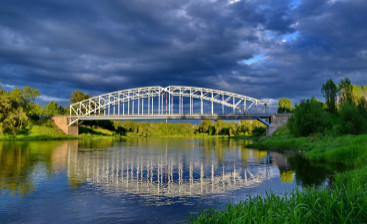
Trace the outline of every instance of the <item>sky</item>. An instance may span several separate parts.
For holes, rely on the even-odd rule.
[[[0,0],[0,78],[2,87],[9,90],[16,87],[22,88],[27,85],[40,90],[42,95],[38,100],[43,104],[53,100],[63,105],[67,104],[73,90],[78,89],[92,96],[122,89],[155,85],[165,86],[172,85],[183,85],[205,87],[226,90],[273,102],[282,97],[287,97],[295,101],[313,96],[322,99],[321,86],[328,79],[333,78],[337,84],[343,77],[349,77],[354,84],[367,84],[367,0],[168,0],[101,1],[89,0],[54,0],[10,1]]]

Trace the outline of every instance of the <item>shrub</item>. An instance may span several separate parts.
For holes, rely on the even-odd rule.
[[[329,126],[326,112],[323,109],[323,105],[314,98],[312,99],[303,100],[295,107],[293,116],[289,119],[288,126],[290,133],[296,136],[308,136],[317,133],[321,133]]]
[[[339,129],[341,134],[360,134],[366,132],[367,122],[366,118],[362,114],[366,114],[365,109],[362,107],[358,108],[353,102],[348,102],[341,105],[339,114],[340,120],[340,124]]]

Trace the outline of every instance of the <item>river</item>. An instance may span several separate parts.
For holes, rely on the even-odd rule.
[[[98,140],[0,142],[0,223],[177,223],[184,222],[190,213],[211,207],[224,208],[226,203],[237,203],[251,196],[264,195],[266,191],[282,195],[297,188],[301,190],[306,186],[328,186],[331,172],[322,165],[312,163],[295,153],[284,154],[247,148],[248,141],[228,139],[207,139],[203,140],[191,139],[149,138],[132,138],[120,141],[110,139]]]

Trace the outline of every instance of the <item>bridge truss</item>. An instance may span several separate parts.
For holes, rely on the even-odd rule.
[[[157,86],[144,87],[128,89],[104,94],[81,101],[70,106],[70,121],[69,125],[76,123],[80,120],[110,120],[114,119],[123,120],[146,120],[183,119],[256,119],[260,117],[268,117],[269,113],[267,107],[267,102],[247,96],[226,91],[207,88],[183,86],[169,86],[165,87]],[[208,110],[209,108],[204,106],[204,102],[211,102],[210,113],[204,113],[204,110]],[[214,110],[214,104],[222,105],[220,112]],[[225,108],[230,108],[234,111],[231,113],[225,113]]]

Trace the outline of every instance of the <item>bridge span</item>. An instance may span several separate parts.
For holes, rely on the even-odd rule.
[[[267,125],[271,125],[262,119],[270,118],[271,114],[268,110],[268,102],[251,97],[227,91],[200,87],[180,86],[169,86],[165,87],[157,86],[148,86],[117,91],[96,96],[71,105],[68,125],[70,126],[84,120],[185,120],[197,120],[208,119],[217,120],[258,119]]]

